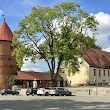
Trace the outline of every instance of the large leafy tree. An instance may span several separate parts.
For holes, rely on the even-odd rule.
[[[74,73],[78,70],[79,64],[77,57],[82,55],[85,48],[99,48],[99,47],[95,45],[95,41],[94,36],[96,34],[98,22],[96,21],[94,16],[87,13],[80,9],[80,7],[77,3],[71,2],[63,2],[52,7],[44,6],[46,7],[40,6],[36,6],[32,7],[32,11],[29,15],[25,16],[25,18],[19,22],[19,27],[18,29],[14,31],[14,35],[13,44],[16,47],[13,53],[16,57],[16,60],[20,68],[23,64],[24,58],[26,61],[29,56],[34,63],[36,58],[40,59],[44,59],[48,66],[51,74],[51,80],[54,87],[56,84],[56,80],[59,73],[60,69],[61,66],[64,62],[69,64],[68,68]],[[90,32],[91,36],[88,35],[88,32]]]

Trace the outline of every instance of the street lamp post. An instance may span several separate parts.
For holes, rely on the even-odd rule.
[[[37,87],[37,83],[36,79],[34,79],[33,84],[33,88],[36,88]]]

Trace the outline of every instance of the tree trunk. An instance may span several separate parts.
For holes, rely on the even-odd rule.
[[[52,67],[53,70],[51,70],[51,78],[52,86],[55,87],[57,86],[57,78],[59,74],[60,67],[63,59],[63,56],[62,53],[59,59],[58,65],[56,73],[54,73],[54,67],[53,69]]]
[[[52,87],[57,87],[57,81],[58,80],[54,79],[52,81]]]
[[[55,78],[55,73],[51,71],[51,85],[52,87],[56,87],[57,85],[57,80]]]

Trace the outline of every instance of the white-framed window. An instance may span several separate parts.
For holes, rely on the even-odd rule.
[[[96,69],[94,69],[94,76],[96,76]]]
[[[105,78],[105,70],[103,70],[103,75]]]
[[[99,77],[101,77],[101,70],[99,70]]]
[[[108,69],[108,77],[110,77],[110,73]]]

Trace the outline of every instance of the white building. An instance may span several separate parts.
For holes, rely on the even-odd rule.
[[[65,75],[64,78],[65,86],[67,82],[68,85],[75,86],[89,84],[99,84],[97,85],[109,84],[110,82],[110,54],[109,52],[101,51],[103,50],[93,49],[87,49],[84,54],[83,57],[84,58],[79,58],[79,59],[81,62],[80,69],[78,70],[81,70],[73,75],[71,74],[72,75],[68,76],[66,69],[65,71]]]

